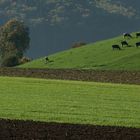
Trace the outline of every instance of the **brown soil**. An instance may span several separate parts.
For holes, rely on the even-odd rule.
[[[29,121],[20,121],[0,120],[0,140],[140,140],[140,129],[133,128],[115,127],[100,126],[84,125],[65,124],[51,123],[45,123]]]
[[[62,69],[28,69],[10,68],[1,68],[0,71],[0,75],[5,76],[16,76],[29,77],[42,78],[57,79],[74,80],[89,81],[102,82],[119,83],[137,84],[140,84],[140,71],[105,71],[87,70]]]

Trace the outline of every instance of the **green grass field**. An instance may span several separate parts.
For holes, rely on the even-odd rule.
[[[72,81],[52,80],[48,80],[28,78],[18,78],[0,77],[0,118],[16,119],[29,120],[41,121],[52,122],[77,123],[83,124],[106,125],[124,126],[135,127],[140,127],[140,86],[134,85],[107,84],[103,83],[86,82]]]
[[[138,38],[134,37],[136,33],[133,33],[133,39],[127,39],[127,42],[133,47],[124,47],[123,50],[119,51],[117,50],[113,51],[111,46],[114,44],[120,44],[121,41],[124,40],[122,36],[107,40],[98,42],[96,43],[89,44],[85,46],[80,48],[72,49],[58,53],[49,56],[49,57],[52,62],[46,64],[45,59],[46,58],[41,58],[25,64],[18,67],[25,68],[69,68],[84,69],[88,69],[107,70],[140,70],[140,48],[135,48],[135,43],[140,41],[140,38]]]

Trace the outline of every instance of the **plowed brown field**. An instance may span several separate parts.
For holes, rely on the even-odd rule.
[[[140,84],[140,71],[105,71],[87,70],[83,70],[65,69],[28,69],[10,68],[1,68],[0,71],[0,75],[3,76],[18,76],[27,77],[44,78],[55,79],[72,80],[90,81],[98,82],[102,82],[119,83],[138,84]]]
[[[20,121],[0,120],[0,140],[140,140],[140,129],[133,128],[113,127],[102,126],[82,125],[67,124],[49,123],[45,123],[29,121]]]

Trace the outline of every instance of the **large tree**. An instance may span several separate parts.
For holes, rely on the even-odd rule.
[[[13,20],[10,20],[0,28],[0,52],[1,60],[5,59],[5,58],[13,56],[19,58],[19,59],[23,57],[24,52],[29,48],[30,39],[29,34],[29,28],[22,22],[15,19],[11,19]]]

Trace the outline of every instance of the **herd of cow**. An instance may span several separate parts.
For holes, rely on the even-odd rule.
[[[124,33],[123,35],[124,39],[129,38],[129,39],[133,38],[131,34],[127,33]],[[124,40],[125,41],[121,41],[121,43],[122,47],[127,46],[128,47],[129,46],[128,42]],[[115,44],[116,45],[112,45],[113,50],[116,49],[121,50],[121,47],[119,45]],[[137,48],[140,47],[140,42],[136,42],[135,45]],[[136,38],[140,37],[140,33],[136,33]]]

